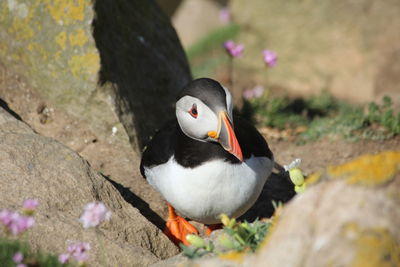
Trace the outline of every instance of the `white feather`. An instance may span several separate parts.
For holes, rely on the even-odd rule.
[[[145,169],[145,173],[148,181],[156,190],[160,192],[169,203],[180,213],[184,216],[196,221],[207,224],[214,224],[220,222],[219,215],[223,213],[235,218],[245,213],[254,203],[260,194],[266,180],[271,173],[273,163],[268,157],[253,157],[240,164],[233,164],[220,160],[215,160],[207,162],[195,168],[185,168],[178,164],[172,156],[167,163]]]

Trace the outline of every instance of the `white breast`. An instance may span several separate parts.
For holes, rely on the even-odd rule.
[[[231,164],[222,160],[217,160],[211,161],[194,168],[185,168],[179,165],[173,157],[164,164],[149,168],[145,168],[145,173],[148,181],[156,190],[160,192],[171,205],[184,216],[196,221],[208,224],[220,223],[219,214],[224,213],[232,217],[238,217],[247,211],[254,203],[260,194],[266,180],[271,174],[273,163],[268,157],[253,157],[240,164]]]

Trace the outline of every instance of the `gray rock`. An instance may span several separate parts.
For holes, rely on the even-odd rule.
[[[134,208],[123,199],[118,191],[107,180],[92,169],[87,162],[76,153],[53,139],[41,136],[35,133],[24,123],[17,120],[0,108],[0,209],[8,209],[19,210],[24,199],[33,198],[38,199],[40,204],[35,215],[36,224],[28,233],[28,240],[34,248],[57,253],[63,253],[70,242],[79,241],[89,242],[92,246],[90,263],[97,266],[146,266],[161,259],[175,255],[179,251],[161,231],[149,222]],[[102,201],[112,212],[111,220],[102,224],[98,227],[85,230],[78,220],[86,203],[94,201]]]

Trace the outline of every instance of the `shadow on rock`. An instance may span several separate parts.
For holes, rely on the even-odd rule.
[[[130,191],[130,189],[114,181],[108,177],[102,174],[101,174],[104,178],[112,184],[120,193],[123,198],[134,207],[138,209],[142,215],[157,227],[161,230],[163,230],[165,226],[165,221],[156,213],[152,210],[146,202],[136,195]]]
[[[4,100],[0,98],[0,107],[1,107],[5,110],[15,118],[18,120],[22,121],[22,118],[8,106],[7,102],[4,101]]]
[[[293,184],[290,179],[286,173],[281,173],[277,174],[273,173],[268,179],[264,186],[261,194],[256,202],[251,209],[247,211],[244,215],[239,218],[241,220],[246,220],[251,222],[258,218],[267,218],[272,216],[274,209],[272,202],[273,201],[285,203],[291,199],[297,193],[295,193]]]

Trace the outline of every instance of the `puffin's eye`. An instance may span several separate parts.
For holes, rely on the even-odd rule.
[[[190,115],[194,118],[197,118],[198,114],[197,108],[196,104],[193,104],[190,110],[188,111]]]

